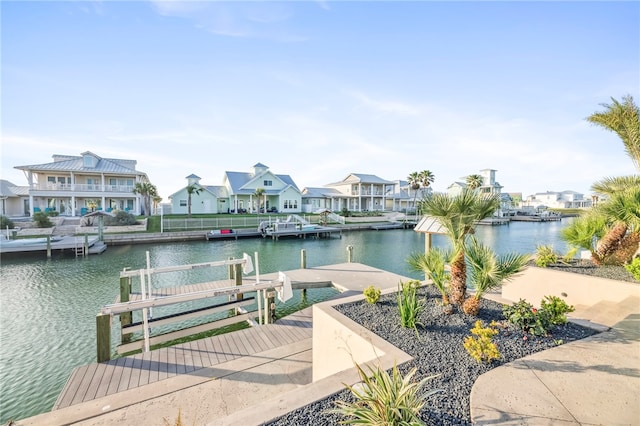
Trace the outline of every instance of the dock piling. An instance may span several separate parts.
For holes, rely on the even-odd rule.
[[[97,353],[97,362],[99,363],[109,361],[111,356],[111,315],[99,314],[96,317],[96,331]]]
[[[301,269],[306,269],[306,249],[301,249]]]

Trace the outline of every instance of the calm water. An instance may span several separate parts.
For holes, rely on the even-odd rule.
[[[424,251],[424,236],[409,230],[345,232],[342,238],[315,240],[291,240],[248,239],[236,241],[197,242],[111,247],[103,254],[76,259],[72,256],[58,257],[48,260],[42,256],[4,257],[0,269],[0,423],[34,415],[50,410],[73,368],[95,361],[95,316],[103,305],[113,303],[119,289],[119,272],[127,266],[135,270],[146,266],[146,250],[150,252],[151,266],[165,266],[222,260],[258,251],[261,273],[266,273],[300,268],[300,249],[306,249],[308,267],[347,262],[347,245],[354,246],[354,261],[414,278],[422,276],[407,269],[406,259],[410,253]],[[534,253],[537,244],[553,244],[556,250],[565,251],[565,245],[558,237],[560,229],[568,224],[566,219],[561,222],[537,223],[516,222],[506,226],[479,226],[475,235],[499,253],[511,252]],[[209,268],[178,276],[167,274],[153,283],[154,287],[173,286],[226,278],[226,268]],[[332,289],[308,290],[307,297],[312,302],[330,297]],[[446,237],[437,235],[433,239],[433,246],[448,245]],[[297,292],[287,308],[300,303],[301,295]]]

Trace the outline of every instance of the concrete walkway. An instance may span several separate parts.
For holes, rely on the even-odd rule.
[[[625,309],[633,311],[623,320],[612,325],[611,329],[591,337],[533,354],[492,370],[479,377],[473,387],[471,395],[471,413],[474,424],[485,425],[640,425],[640,303],[636,300]]]

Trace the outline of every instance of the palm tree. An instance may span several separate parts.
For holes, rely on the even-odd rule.
[[[258,214],[260,213],[261,205],[262,205],[261,198],[265,193],[265,189],[263,188],[257,188],[255,191],[254,195],[257,197],[258,201]]]
[[[484,177],[478,174],[472,174],[467,176],[465,182],[468,188],[472,190],[475,190],[480,187],[484,184]]]
[[[150,216],[151,204],[151,198],[158,195],[156,186],[147,181],[148,182],[137,182],[134,187],[133,193],[141,195],[143,199],[144,210],[145,216]]]
[[[186,187],[186,189],[188,196],[187,206],[188,208],[188,215],[189,219],[191,217],[192,195],[193,194],[198,195],[205,189],[196,184],[191,184]]]
[[[640,212],[640,175],[631,176],[608,177],[593,184],[591,189],[597,194],[606,195],[609,199],[594,208],[594,215],[600,215],[604,222],[604,229],[594,230],[592,217],[580,218],[571,226],[576,232],[568,231],[563,236],[576,237],[578,229],[581,233],[579,238],[587,241],[587,236],[583,235],[586,229],[594,232],[591,237],[596,237],[597,233],[603,234],[592,251],[592,260],[597,264],[613,263],[618,264],[631,260],[640,237],[640,228],[638,228],[638,212]],[[622,97],[622,103],[612,97],[612,104],[602,104],[604,111],[596,112],[585,119],[591,123],[597,125],[615,133],[619,136],[623,143],[625,150],[636,166],[640,170],[640,111],[630,94]],[[586,224],[582,221],[592,221]]]
[[[467,236],[473,234],[476,222],[489,216],[499,207],[500,203],[497,194],[477,195],[466,187],[459,195],[452,197],[445,194],[436,194],[424,199],[422,206],[424,214],[437,218],[446,231],[452,243],[453,254],[451,264],[451,270],[450,299],[452,303],[460,305],[464,302],[466,291],[466,270],[465,253]]]
[[[448,284],[450,280],[450,275],[445,269],[445,265],[451,260],[451,253],[438,247],[431,249],[425,253],[417,253],[411,254],[407,261],[410,267],[415,271],[425,272],[425,278],[428,278],[441,294],[443,306],[449,305],[448,288]]]
[[[615,133],[619,136],[623,143],[626,151],[638,169],[640,169],[640,112],[631,95],[622,96],[622,103],[611,97],[613,104],[601,104],[605,109],[605,111],[597,112],[585,119],[591,123],[597,125]]]
[[[530,255],[525,254],[511,253],[499,256],[489,247],[482,244],[475,238],[471,236],[471,242],[468,246],[466,252],[466,258],[470,267],[470,282],[475,291],[474,295],[466,299],[463,305],[463,311],[469,315],[476,315],[478,314],[482,297],[485,293],[498,287],[505,281],[512,279],[517,273],[523,270],[530,259]]]
[[[410,189],[414,190],[414,208],[417,212],[416,206],[417,192],[420,187],[421,183],[420,173],[415,171],[413,172],[408,175],[407,180]]]

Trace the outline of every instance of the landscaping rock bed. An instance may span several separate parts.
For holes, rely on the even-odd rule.
[[[639,282],[622,266],[608,266],[610,265],[597,266],[590,260],[572,260],[569,264],[557,263],[551,264],[546,267],[549,268],[575,273],[622,281],[637,283]],[[532,262],[531,266],[536,266]]]
[[[430,286],[419,288],[419,294],[425,301],[426,307],[420,318],[421,325],[417,330],[401,328],[395,294],[384,295],[377,304],[372,305],[362,301],[336,306],[337,310],[414,357],[412,361],[398,367],[404,374],[414,367],[418,370],[414,380],[419,380],[427,376],[438,375],[428,382],[425,389],[442,389],[442,391],[430,397],[421,414],[422,420],[431,425],[471,425],[470,408],[470,395],[473,384],[480,375],[498,366],[539,351],[593,335],[596,331],[571,323],[554,328],[549,337],[538,337],[527,335],[510,325],[499,328],[500,332],[494,339],[503,358],[490,364],[480,364],[468,354],[463,346],[464,339],[469,335],[475,321],[479,318],[487,324],[493,320],[502,321],[502,304],[484,299],[478,317],[471,317],[457,311],[450,315],[445,314],[439,304],[441,295]],[[298,425],[338,425],[344,417],[327,411],[334,408],[334,400],[351,400],[351,393],[344,390],[332,396],[296,410],[268,424],[281,426]]]

